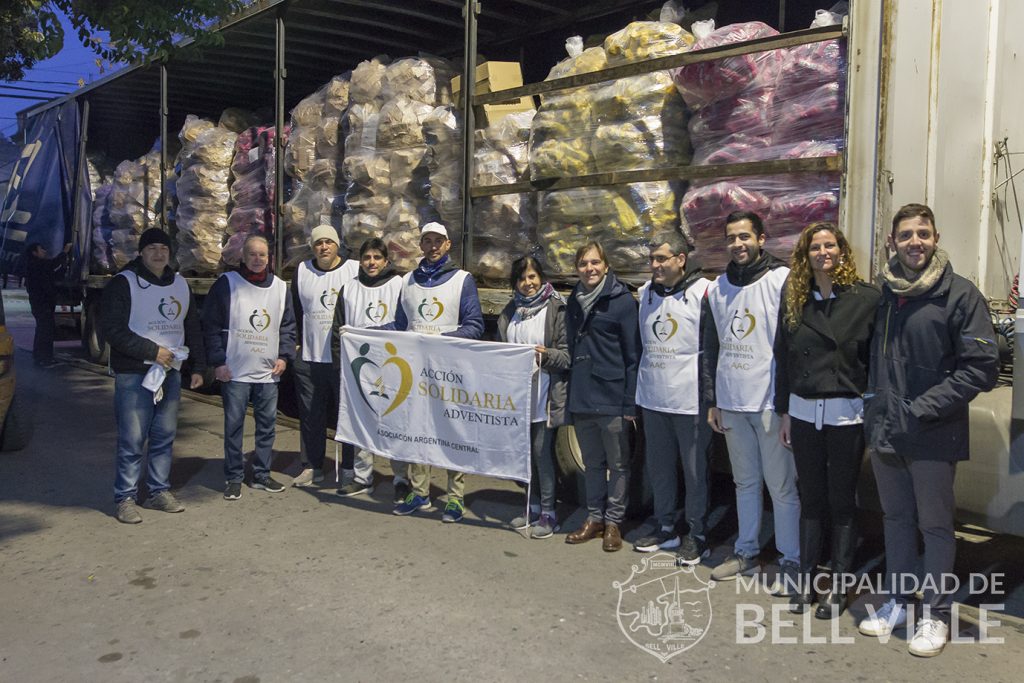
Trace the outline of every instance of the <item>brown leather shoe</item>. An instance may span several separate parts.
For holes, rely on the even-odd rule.
[[[580,528],[566,536],[565,542],[569,544],[579,544],[597,538],[601,538],[605,532],[605,524],[602,522],[594,521],[588,518]]]
[[[622,549],[622,539],[618,525],[614,523],[607,523],[604,530],[602,547],[605,552],[614,552]]]

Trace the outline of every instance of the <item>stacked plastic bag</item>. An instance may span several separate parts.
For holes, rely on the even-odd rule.
[[[231,267],[237,267],[241,259],[241,250],[245,240],[252,235],[263,235],[273,245],[275,221],[274,205],[276,184],[275,169],[275,141],[276,130],[274,126],[253,126],[238,135],[231,167],[232,181],[230,186],[231,210],[228,218],[227,235],[221,254],[222,262]]]
[[[160,153],[158,143],[150,152],[136,160],[124,160],[116,167],[105,207],[100,210],[100,236],[110,247],[110,253],[115,269],[122,267],[138,255],[138,238],[145,229],[160,225],[160,204],[162,196],[160,182]],[[109,225],[109,234],[105,231]],[[94,210],[94,227],[96,218]]]
[[[471,269],[481,282],[490,286],[507,286],[511,262],[522,255],[542,256],[536,248],[536,195],[532,193],[508,194],[480,198],[474,201],[473,262]],[[515,183],[528,178],[529,140],[534,110],[510,114],[482,130],[476,130],[473,185],[481,186]]]
[[[223,241],[227,231],[230,175],[235,144],[238,134],[204,119],[189,114],[179,134],[182,147],[177,159],[178,177],[175,184],[177,199],[176,221],[177,229],[177,257],[181,272],[192,275],[213,275],[220,261]]]
[[[533,179],[681,166],[690,162],[692,153],[687,128],[687,109],[668,72],[655,72],[547,95],[533,122],[530,144],[530,166]],[[613,269],[624,279],[640,280],[646,272],[646,239],[654,232],[679,228],[678,183],[654,182],[595,188],[580,188],[543,193],[539,201],[538,239],[553,277],[570,276],[576,273],[572,261],[576,248],[589,239],[603,243]],[[688,51],[696,39],[668,17],[658,22],[635,22],[605,39],[604,46],[583,50],[580,37],[571,38],[566,45],[570,57],[554,67],[548,75],[549,80],[626,63]]]
[[[450,82],[455,70],[447,62],[431,57],[401,59],[388,64],[384,57],[363,62],[352,72],[351,104],[344,118],[345,142],[344,177],[348,184],[345,196],[346,211],[342,220],[342,236],[348,247],[354,251],[368,237],[380,237],[387,243],[392,262],[400,269],[414,269],[420,255],[418,228],[426,221],[439,220],[445,224],[455,245],[461,244],[461,189],[462,168],[461,123],[451,105]]]
[[[330,224],[340,231],[343,212],[345,183],[341,171],[344,155],[342,121],[350,102],[350,77],[347,73],[336,76],[314,93],[302,100],[291,112],[291,125],[284,160],[285,170],[292,179],[291,196],[283,206],[282,215],[286,255],[285,268],[291,269],[312,255],[308,240],[314,227],[322,223]],[[272,169],[273,158],[269,160]]]
[[[834,40],[785,50],[760,52],[684,66],[673,72],[676,87],[693,110],[689,125],[695,166],[837,155],[843,129],[841,77],[845,67],[839,45]],[[814,220],[837,220],[839,178],[834,175],[791,174],[775,176],[753,176],[693,182],[680,204],[691,237],[706,269],[723,270],[729,258],[724,246],[724,220],[731,211],[740,210],[756,211],[765,221],[768,236],[767,251],[788,259],[801,229]],[[695,23],[693,29],[698,38],[694,50],[777,35],[775,30],[759,22],[736,24],[716,29],[712,21]],[[841,16],[819,11],[813,27],[841,21]]]

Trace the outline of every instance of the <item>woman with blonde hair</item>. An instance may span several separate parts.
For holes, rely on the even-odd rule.
[[[782,418],[780,440],[794,452],[801,506],[800,533],[801,584],[791,600],[790,611],[803,613],[815,599],[814,581],[827,522],[831,525],[831,586],[815,612],[816,618],[831,619],[845,610],[857,537],[854,526],[856,489],[865,446],[862,395],[866,388],[870,344],[880,292],[859,279],[849,242],[834,223],[818,222],[807,226],[802,232],[792,254],[791,271],[783,291],[779,325],[775,345],[775,410]]]

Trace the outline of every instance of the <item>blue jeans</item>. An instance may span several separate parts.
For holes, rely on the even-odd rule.
[[[163,386],[164,397],[158,404],[153,403],[153,393],[142,386],[145,374],[119,373],[115,376],[114,404],[117,429],[116,475],[114,490],[115,502],[137,497],[138,483],[141,473],[143,454],[148,439],[148,470],[147,483],[150,496],[170,489],[169,478],[172,460],[172,447],[176,432],[181,383],[180,371],[172,370],[168,373]]]
[[[246,409],[251,399],[255,424],[255,447],[252,464],[255,479],[269,474],[275,437],[278,383],[250,383],[231,381],[221,385],[221,394],[224,412],[224,445],[225,459],[224,470],[226,483],[241,483],[244,478],[244,458],[242,450],[243,432]]]

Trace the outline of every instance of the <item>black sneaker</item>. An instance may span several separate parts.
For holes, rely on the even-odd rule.
[[[241,496],[241,484],[238,482],[227,482],[223,497],[227,500],[238,500]]]
[[[677,559],[681,564],[690,565],[696,565],[701,563],[702,559],[709,555],[710,551],[704,539],[688,535],[683,538],[677,554]]]
[[[666,550],[676,548],[680,546],[680,540],[678,534],[673,530],[666,530],[659,528],[650,534],[636,541],[633,546],[634,550],[638,552],[654,552],[658,550]]]
[[[399,480],[394,483],[394,502],[396,505],[404,503],[406,499],[412,491],[409,483],[403,480]]]
[[[254,477],[251,484],[251,488],[258,490],[264,490],[273,493],[283,492],[285,490],[285,486],[268,475],[263,475],[258,477]]]
[[[355,481],[351,481],[344,484],[336,490],[336,494],[343,497],[350,497],[362,494],[370,494],[373,492],[373,488],[372,484],[359,483]]]

